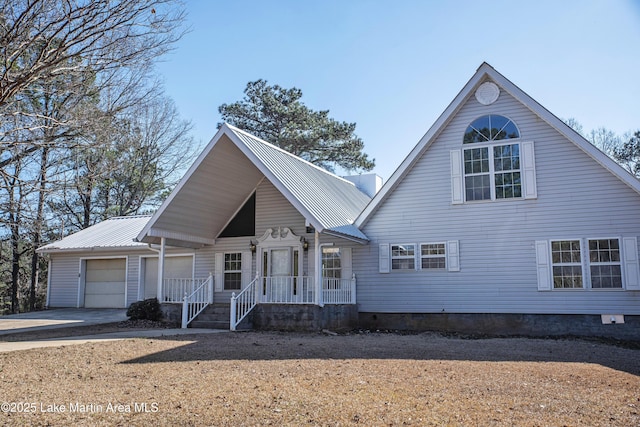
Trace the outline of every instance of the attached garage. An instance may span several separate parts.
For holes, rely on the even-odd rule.
[[[114,258],[112,259],[86,259],[85,264],[84,297],[84,307],[89,308],[126,308],[126,258]]]

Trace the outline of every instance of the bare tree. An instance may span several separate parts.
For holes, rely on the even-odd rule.
[[[0,35],[0,105],[4,105],[35,81],[46,80],[61,74],[69,75],[73,73],[90,77],[103,71],[114,68],[139,66],[148,63],[166,52],[181,35],[177,30],[184,20],[184,12],[176,7],[176,0],[94,0],[90,1],[32,0],[1,0]],[[33,45],[41,46],[38,56],[29,55]]]
[[[0,159],[0,168],[35,151],[46,141],[39,140],[23,141],[10,136],[17,131],[27,129],[32,130],[43,123],[42,118],[20,110],[18,100],[21,94],[35,84],[40,84],[62,76],[75,83],[66,90],[78,97],[96,96],[111,85],[122,85],[117,77],[123,73],[147,70],[156,58],[167,52],[182,35],[180,28],[184,19],[184,13],[176,0],[94,0],[90,1],[36,0],[0,0],[0,114],[7,116],[21,115],[21,125],[15,128],[4,128],[2,138],[6,147],[20,143],[21,149],[13,152],[12,156],[3,155]],[[70,127],[68,123],[50,120],[48,126],[63,126]],[[38,119],[34,124],[30,119]]]
[[[185,16],[179,0],[0,0],[0,194],[0,243],[7,242],[0,249],[0,271],[9,285],[12,312],[18,309],[18,291],[23,288],[29,296],[29,305],[33,310],[41,263],[35,249],[48,238],[42,236],[51,229],[52,191],[57,195],[71,193],[65,181],[75,168],[76,179],[83,173],[82,164],[87,164],[89,180],[74,179],[80,200],[89,210],[80,226],[89,226],[92,217],[102,213],[91,211],[99,194],[100,179],[108,178],[107,170],[115,171],[114,144],[125,142],[117,127],[141,102],[156,97],[159,89],[153,78],[153,62],[171,48],[184,32],[181,27]],[[31,256],[29,264],[24,260],[29,252]],[[140,198],[149,197],[145,192]]]
[[[83,146],[77,146],[67,160],[67,166],[59,178],[63,183],[57,197],[49,203],[51,208],[64,218],[69,231],[85,228],[108,217],[138,214],[155,207],[161,202],[165,190],[177,181],[178,175],[194,158],[196,147],[190,134],[191,123],[180,119],[177,109],[171,100],[156,93],[144,103],[129,108],[122,112],[108,125],[104,124],[87,137],[93,140]]]

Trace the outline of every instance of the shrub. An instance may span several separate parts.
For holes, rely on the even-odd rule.
[[[160,304],[157,298],[152,298],[132,303],[128,309],[126,315],[132,320],[141,320],[143,319],[156,321],[162,319],[162,313],[161,309]]]

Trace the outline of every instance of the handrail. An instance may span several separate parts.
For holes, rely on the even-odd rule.
[[[188,296],[186,291],[183,300],[182,319],[181,328],[187,328],[188,324],[194,319],[205,309],[207,305],[213,303],[213,276],[210,274],[208,278]]]
[[[251,311],[257,304],[258,300],[258,294],[259,277],[257,274],[253,281],[244,289],[236,295],[234,291],[232,294],[230,302],[231,306],[230,313],[230,330],[235,331],[238,325]]]

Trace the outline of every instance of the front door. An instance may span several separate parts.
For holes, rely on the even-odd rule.
[[[285,248],[273,248],[265,249],[263,253],[263,294],[267,302],[282,303],[293,302],[297,300],[298,292],[297,286],[298,282],[298,271],[299,249],[296,247],[287,247]]]

